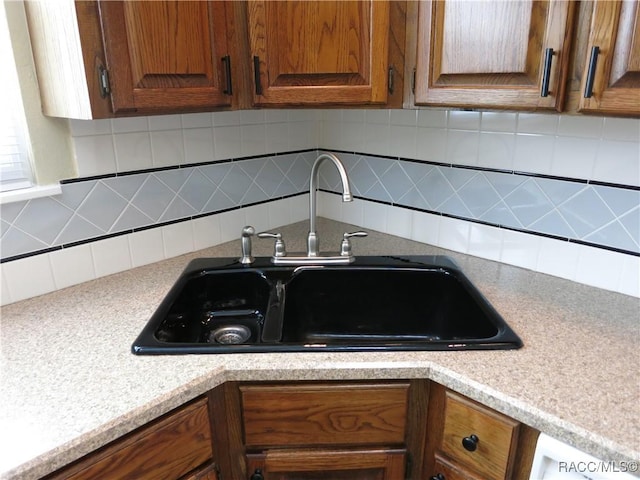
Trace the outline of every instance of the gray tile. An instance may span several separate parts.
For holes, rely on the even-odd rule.
[[[618,218],[618,220],[621,224],[627,231],[636,244],[640,245],[640,205],[628,213]]]
[[[197,167],[201,173],[205,175],[214,185],[219,186],[222,182],[231,169],[232,165],[231,163],[219,163],[221,164],[216,164],[201,166]]]
[[[365,156],[361,158],[368,164],[368,165],[377,177],[381,178],[387,170],[393,166],[396,161],[395,160],[377,157],[371,156]]]
[[[127,201],[118,194],[99,181],[87,196],[85,200],[76,212],[83,217],[106,232],[110,230],[113,224],[124,210],[127,205]]]
[[[237,162],[237,165],[252,179],[256,177],[265,164],[269,159],[267,158],[260,158],[258,159],[245,160]]]
[[[412,187],[407,193],[398,199],[395,203],[405,206],[422,209],[429,210],[431,209],[431,207],[422,196],[416,187]]]
[[[288,180],[288,178],[284,178],[273,194],[272,198],[276,198],[290,195],[300,193],[299,189]]]
[[[481,173],[475,170],[451,167],[440,167],[442,173],[456,191],[458,190],[477,176]]]
[[[432,209],[435,209],[454,194],[454,190],[442,173],[440,167],[435,167],[428,174],[419,181],[416,185],[421,195],[428,203]]]
[[[254,182],[265,192],[268,198],[273,197],[284,177],[280,169],[276,165],[273,160],[269,159],[264,163],[263,167],[254,178]]]
[[[124,198],[129,201],[131,200],[147,178],[149,174],[136,174],[132,175],[128,175],[100,180],[107,186],[118,193]]]
[[[493,206],[478,218],[481,220],[503,226],[514,228],[522,228],[524,226],[517,218],[502,199]]]
[[[588,187],[586,184],[582,183],[553,179],[537,178],[534,180],[543,192],[547,195],[554,205],[559,205],[561,204]]]
[[[528,179],[511,193],[503,199],[505,203],[524,227],[528,226],[549,212],[553,209],[553,205],[543,193],[539,186],[532,179]]]
[[[1,219],[0,220],[0,237],[4,236],[7,231],[11,226],[11,224]]]
[[[21,201],[5,204],[0,205],[0,218],[5,221],[9,223],[13,223],[20,213],[26,206],[28,203],[28,201]]]
[[[89,193],[95,186],[98,181],[96,180],[77,182],[62,185],[62,195],[56,196],[56,200],[68,207],[74,210],[82,203]]]
[[[73,242],[91,239],[105,234],[105,232],[100,229],[95,225],[80,216],[76,214],[74,215],[55,240],[55,245],[62,245]]]
[[[349,174],[349,178],[355,194],[362,195],[374,185],[379,180],[368,165],[366,161],[360,160],[352,167]]]
[[[191,216],[198,213],[194,208],[177,195],[171,202],[161,216],[159,220],[160,222],[183,219]]]
[[[446,214],[455,215],[467,218],[472,218],[473,216],[469,209],[467,207],[462,200],[456,193],[450,197],[439,207],[439,211]]]
[[[615,219],[611,211],[604,203],[600,197],[591,189],[585,189],[556,208],[576,233],[579,238],[583,238]]]
[[[136,206],[141,211],[155,221],[157,221],[175,196],[175,193],[170,190],[166,185],[161,182],[153,175],[150,174],[132,200],[132,204]]]
[[[473,218],[479,218],[493,206],[500,202],[500,197],[493,187],[483,174],[479,174],[459,189],[457,193],[460,198],[473,216]]]
[[[241,205],[245,205],[257,202],[268,200],[269,196],[254,182],[248,189],[245,194],[241,201]]]
[[[182,168],[178,169],[174,169],[163,171],[155,172],[153,175],[163,183],[168,186],[171,190],[177,193],[183,186],[191,174],[193,168]]]
[[[493,172],[483,172],[484,176],[498,193],[501,197],[505,197],[515,190],[519,186],[527,180],[526,176],[507,173]]]
[[[197,167],[191,170],[191,174],[179,192],[179,196],[191,205],[196,211],[200,212],[204,207],[217,188],[208,177],[205,176]]]
[[[14,227],[9,227],[2,238],[2,257],[5,258],[13,256],[43,249],[49,246],[43,242]]]
[[[14,225],[23,231],[42,241],[50,246],[57,236],[72,216],[74,212],[53,199],[53,197],[45,197],[30,200],[14,222]]]
[[[613,212],[614,214],[619,216],[640,205],[640,191],[621,188],[596,185],[592,185],[591,187],[600,197]]]
[[[552,210],[547,214],[542,217],[528,226],[529,229],[536,232],[560,236],[570,238],[576,238],[576,233],[561,215],[556,210]]]
[[[412,181],[415,184],[427,175],[434,167],[428,164],[413,162],[404,161],[400,163],[401,166],[406,173]]]
[[[233,200],[226,195],[222,190],[218,189],[213,195],[204,207],[203,211],[207,213],[220,211],[236,206]]]
[[[251,185],[253,181],[243,170],[236,165],[233,165],[222,183],[219,187],[234,203],[235,205],[239,205],[242,198],[247,190]]]
[[[392,202],[392,198],[384,187],[380,182],[376,182],[365,194],[366,197],[373,200],[377,200],[385,202]]]
[[[286,175],[290,182],[302,191],[304,188],[308,189],[309,185],[311,165],[305,155],[299,154],[296,157],[294,162],[286,173]]]
[[[147,216],[139,210],[134,205],[128,205],[122,214],[115,223],[111,229],[111,232],[120,232],[142,227],[150,225],[154,223],[152,219]]]
[[[393,201],[396,202],[412,188],[414,187],[414,184],[407,174],[402,168],[398,162],[394,162],[392,166],[384,173],[380,179],[386,190],[390,194]]]
[[[620,222],[616,220],[593,233],[585,236],[584,240],[598,244],[638,252],[640,251],[638,244],[631,237],[626,229],[622,226]]]

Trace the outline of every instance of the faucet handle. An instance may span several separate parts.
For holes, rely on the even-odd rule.
[[[258,234],[258,238],[275,238],[274,257],[283,257],[286,255],[286,251],[285,244],[280,233],[263,232]]]
[[[343,256],[351,256],[352,254],[351,243],[349,239],[352,237],[366,237],[369,233],[362,231],[358,231],[354,232],[348,232],[343,234],[343,239],[341,244],[341,248],[340,255]]]

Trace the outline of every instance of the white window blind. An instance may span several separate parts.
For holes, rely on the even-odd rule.
[[[0,191],[13,190],[32,186],[32,176],[29,157],[30,152],[24,112],[18,80],[5,11],[4,2],[0,1],[0,66],[0,118]]]

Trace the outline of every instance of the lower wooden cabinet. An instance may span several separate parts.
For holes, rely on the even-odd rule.
[[[73,464],[51,475],[47,479],[93,480],[102,479],[134,480],[147,479],[160,480],[164,479],[173,480],[184,478],[191,480],[217,480],[216,473],[217,466],[213,462],[211,427],[207,398],[201,398],[167,414],[163,417],[84,457]]]
[[[506,416],[428,380],[355,381],[228,382],[50,475],[46,479],[98,480],[102,479],[209,480],[527,480],[529,475],[538,432]]]
[[[244,451],[247,480],[317,480],[330,478],[334,480],[394,480],[413,478],[409,468],[410,450],[415,451],[423,433],[416,436],[417,430],[410,429],[412,415],[417,413],[417,403],[411,399],[425,387],[426,383],[404,381],[400,382],[347,382],[276,384],[247,384],[238,386],[242,432],[242,447]]]
[[[407,454],[405,449],[319,449],[315,450],[295,449],[282,450],[270,449],[263,453],[247,454],[247,464],[248,478],[252,480],[318,480],[322,479],[341,480],[389,480],[404,479]]]
[[[425,474],[427,478],[441,480],[528,480],[538,432],[506,416],[437,384],[432,384],[429,401],[428,436],[425,458]]]

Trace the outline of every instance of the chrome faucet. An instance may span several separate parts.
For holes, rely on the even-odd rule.
[[[307,242],[307,257],[317,257],[319,254],[319,240],[316,231],[316,195],[319,179],[319,171],[320,167],[325,160],[331,160],[338,171],[341,179],[343,190],[342,198],[344,202],[351,202],[353,199],[350,189],[349,182],[346,170],[341,161],[334,155],[330,153],[322,153],[315,161],[311,170],[309,198],[310,214],[310,225]]]
[[[320,255],[319,250],[319,241],[316,229],[316,196],[319,179],[319,169],[324,160],[331,160],[338,171],[342,182],[343,190],[342,198],[345,203],[353,200],[345,167],[335,155],[330,153],[323,153],[317,157],[312,167],[310,179],[310,197],[309,202],[310,212],[310,224],[307,242],[307,253],[295,253],[291,255],[287,253],[281,234],[268,232],[258,233],[259,238],[275,238],[274,253],[270,260],[275,265],[315,265],[348,264],[354,261],[350,240],[353,237],[364,237],[368,233],[360,231],[344,234],[339,253]],[[250,250],[250,238],[255,232],[253,227],[248,226],[243,229],[242,236],[243,255],[240,261],[244,264],[250,264],[253,260]]]

